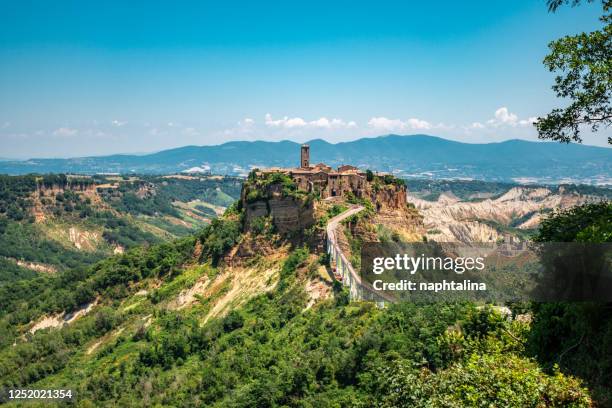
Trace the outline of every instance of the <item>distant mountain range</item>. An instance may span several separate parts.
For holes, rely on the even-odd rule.
[[[547,143],[512,140],[498,143],[476,144],[463,143],[425,135],[414,135],[408,136],[389,135],[334,144],[318,139],[309,142],[312,163],[324,162],[333,166],[348,163],[361,167],[390,172],[403,177],[424,177],[548,183],[565,183],[612,184],[612,149],[574,144]],[[0,173],[14,174],[59,172],[88,174],[103,173],[131,173],[156,174],[192,171],[209,171],[216,174],[245,175],[251,168],[276,166],[293,167],[299,164],[299,144],[291,141],[270,142],[260,141],[252,142],[241,141],[212,146],[187,146],[145,155],[117,155],[63,159],[32,159],[20,161],[0,161]]]

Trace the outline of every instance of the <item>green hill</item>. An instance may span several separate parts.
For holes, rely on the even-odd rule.
[[[590,392],[581,381],[554,369],[545,369],[527,352],[531,327],[527,321],[505,319],[495,310],[470,304],[392,305],[380,310],[368,302],[350,302],[343,286],[331,283],[326,271],[327,257],[316,247],[307,248],[294,235],[290,240],[274,232],[267,224],[244,231],[241,206],[234,206],[198,234],[163,243],[137,247],[89,266],[0,286],[0,387],[56,389],[69,388],[75,391],[77,406],[216,406],[220,407],[449,406],[592,406]]]
[[[30,278],[42,273],[53,274],[60,270],[81,267],[136,246],[155,243],[190,234],[206,225],[238,197],[242,181],[234,178],[203,178],[134,176],[126,177],[97,176],[93,177],[57,175],[0,176],[0,285],[7,281]]]
[[[512,140],[496,143],[477,144],[463,143],[425,135],[388,135],[333,144],[317,139],[307,142],[311,145],[312,163],[323,162],[333,166],[351,163],[360,167],[392,172],[400,176],[438,178],[470,178],[489,181],[511,181],[524,180],[543,183],[563,183],[612,184],[609,176],[612,170],[612,149],[584,145],[535,142]],[[145,155],[119,155],[64,159],[33,158],[28,160],[0,162],[0,173],[21,174],[32,172],[66,172],[92,174],[104,172],[164,174],[185,171],[194,168],[207,168],[215,174],[246,175],[251,167],[293,167],[299,163],[299,144],[289,141],[272,142],[258,141],[252,142],[237,141],[211,146],[186,146]]]

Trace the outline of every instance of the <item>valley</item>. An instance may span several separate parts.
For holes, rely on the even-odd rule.
[[[389,2],[137,2],[97,1],[1,2],[0,11],[0,408],[612,408],[612,0]]]
[[[512,140],[496,143],[464,143],[423,134],[405,135],[390,134],[376,137],[364,138],[348,142],[330,143],[321,139],[315,139],[308,142],[316,153],[313,157],[313,162],[324,162],[334,166],[350,163],[364,170],[368,168],[388,172],[405,179],[428,179],[481,180],[492,182],[543,184],[586,184],[603,186],[612,184],[612,150],[604,147]],[[0,161],[0,173],[16,175],[34,172],[45,173],[63,173],[74,172],[93,175],[97,173],[138,174],[224,174],[246,177],[253,168],[292,166],[299,144],[288,140],[278,142],[262,141],[232,141],[217,145],[178,147],[144,155],[115,155],[95,157],[81,157],[57,159],[33,158],[26,160]]]
[[[452,192],[453,183],[447,184],[446,190],[433,195],[428,187],[409,193],[408,200],[417,208],[423,219],[427,239],[440,242],[496,242],[517,239],[525,240],[537,230],[543,217],[555,211],[563,211],[575,206],[604,201],[610,199],[610,190],[590,188],[586,190],[572,186],[560,186],[556,187],[546,186],[515,186],[509,185],[495,186],[495,192],[478,191],[460,198]]]
[[[239,179],[176,176],[153,177],[79,176],[0,176],[0,220],[0,264],[4,267],[0,274],[0,285],[4,282],[37,275],[41,273],[51,273],[90,264],[109,256],[143,244],[151,244],[191,234],[206,225],[238,197],[241,183]]]
[[[492,381],[502,385],[516,406],[551,400],[560,405],[591,406],[593,395],[604,399],[607,388],[596,383],[589,389],[571,370],[555,371],[529,354],[540,323],[504,317],[497,309],[468,304],[387,304],[384,310],[354,294],[348,276],[326,250],[326,238],[331,234],[344,259],[358,270],[360,246],[367,241],[402,241],[524,238],[538,233],[539,220],[561,209],[588,203],[599,207],[610,191],[591,187],[536,187],[444,181],[404,181],[388,175],[362,173],[364,182],[355,182],[335,196],[321,197],[320,189],[301,190],[291,169],[269,173],[253,172],[247,179],[190,176],[68,177],[59,181],[40,177],[3,179],[5,202],[3,239],[10,244],[3,260],[31,273],[10,275],[0,287],[0,385],[4,387],[71,388],[77,393],[80,406],[239,406],[312,405],[369,406],[380,400],[390,407],[416,398],[424,403],[465,405],[476,394],[462,387],[468,382],[486,388]],[[405,391],[389,390],[389,381],[400,383]],[[510,314],[522,312],[526,306],[513,305]]]

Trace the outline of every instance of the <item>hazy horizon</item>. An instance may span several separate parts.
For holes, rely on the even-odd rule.
[[[485,143],[513,139],[537,140],[532,120],[563,104],[550,89],[554,78],[542,64],[549,42],[562,36],[600,28],[601,4],[595,3],[562,8],[556,13],[548,13],[545,2],[493,2],[481,0],[468,3],[430,4],[387,1],[373,5],[314,2],[305,7],[281,2],[225,5],[214,2],[187,2],[180,5],[154,4],[142,8],[114,0],[98,5],[70,1],[51,4],[4,3],[0,9],[0,158],[75,157],[153,152],[186,145],[209,145],[238,140],[294,140],[298,142],[316,138],[339,142],[390,133],[427,133],[462,142]],[[602,129],[596,136],[584,131],[584,143],[605,147],[612,129]]]
[[[123,152],[114,152],[106,154],[97,154],[74,156],[68,156],[12,157],[0,156],[0,160],[5,161],[26,161],[32,159],[69,159],[89,157],[101,157],[119,155],[144,156],[154,154],[168,150],[178,149],[191,146],[198,147],[212,147],[234,142],[245,142],[249,143],[262,142],[267,142],[272,143],[279,142],[308,143],[316,140],[320,140],[333,145],[353,142],[364,139],[374,139],[392,136],[406,137],[423,136],[442,139],[455,142],[470,144],[482,144],[503,143],[511,141],[521,141],[541,143],[558,143],[547,140],[542,140],[538,139],[532,140],[528,140],[517,138],[511,138],[497,141],[473,142],[453,139],[431,134],[420,133],[418,134],[387,134],[372,136],[365,136],[347,140],[337,141],[330,141],[323,138],[315,138],[299,141],[289,139],[273,140],[258,139],[252,140],[232,140],[224,141],[219,143],[179,145],[157,150],[145,151]],[[588,147],[595,147],[612,148],[609,144],[601,146],[582,143],[581,145]]]

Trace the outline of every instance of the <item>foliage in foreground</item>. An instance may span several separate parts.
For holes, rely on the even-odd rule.
[[[612,336],[612,310],[609,304],[593,303],[564,303],[545,303],[533,305],[534,321],[528,348],[532,355],[536,356],[544,367],[553,368],[556,364],[564,371],[584,379],[593,390],[594,398],[603,406],[612,406]],[[612,242],[612,203],[603,202],[594,204],[588,204],[555,213],[542,221],[541,228],[535,240],[541,242],[590,242],[595,243]]]
[[[182,282],[186,263],[194,262],[195,247],[200,246],[203,262],[221,262],[224,253],[240,239],[240,221],[234,213],[211,224],[198,238],[133,250],[78,273],[62,274],[40,286],[8,285],[13,289],[4,293],[0,329],[5,340],[0,343],[0,386],[39,388],[75,388],[81,406],[152,406],[156,405],[242,407],[297,406],[301,407],[350,406],[365,407],[430,406],[535,406],[592,406],[589,394],[579,380],[562,373],[575,372],[597,386],[594,375],[607,375],[609,331],[601,330],[596,343],[588,341],[571,350],[560,362],[554,361],[587,323],[582,312],[577,314],[578,326],[569,318],[568,309],[554,310],[536,309],[534,329],[519,321],[508,321],[491,309],[479,309],[471,304],[398,304],[381,311],[370,303],[350,303],[331,299],[308,310],[303,272],[319,261],[304,248],[295,249],[283,262],[277,287],[256,297],[225,315],[202,324],[207,299],[200,299],[201,304],[182,310],[169,310],[163,301],[151,296],[134,301],[134,284],[149,278],[172,284]],[[56,330],[42,330],[11,346],[18,334],[13,328],[46,313],[77,303],[77,294],[85,299],[99,298],[102,305],[72,325]],[[579,218],[581,209],[571,213],[554,215],[562,222],[568,221],[562,217]],[[578,226],[576,234],[589,229],[588,221]],[[599,215],[598,210],[588,207],[583,212]]]
[[[36,333],[31,340],[14,347],[7,345],[0,351],[0,380],[3,385],[51,388],[75,387],[81,406],[149,406],[154,405],[244,407],[298,406],[302,407],[339,406],[539,406],[590,406],[590,397],[577,380],[559,373],[545,374],[532,359],[523,356],[527,327],[517,322],[509,322],[493,311],[468,304],[394,305],[382,311],[370,303],[349,303],[329,301],[306,311],[307,297],[300,271],[319,261],[302,248],[290,254],[282,266],[278,288],[254,298],[241,308],[235,309],[225,316],[200,325],[198,310],[169,311],[161,305],[147,303],[139,312],[105,308],[83,318],[73,327]],[[84,352],[100,337],[108,341],[91,355]],[[145,313],[154,317],[148,328],[139,323]],[[108,335],[120,328],[124,329],[118,336]]]
[[[550,54],[545,57],[544,64],[551,72],[558,72],[553,89],[559,98],[569,99],[569,105],[564,108],[555,108],[546,116],[538,119],[535,125],[541,138],[567,143],[572,141],[581,142],[580,131],[582,127],[590,127],[594,133],[601,127],[606,128],[612,124],[612,0],[602,0],[602,15],[599,20],[604,24],[602,28],[589,33],[582,33],[561,38],[549,44]],[[566,0],[548,0],[549,6],[553,12],[563,3],[570,3]],[[574,5],[580,3],[580,0],[572,0]],[[608,143],[612,145],[612,137],[608,137]]]

